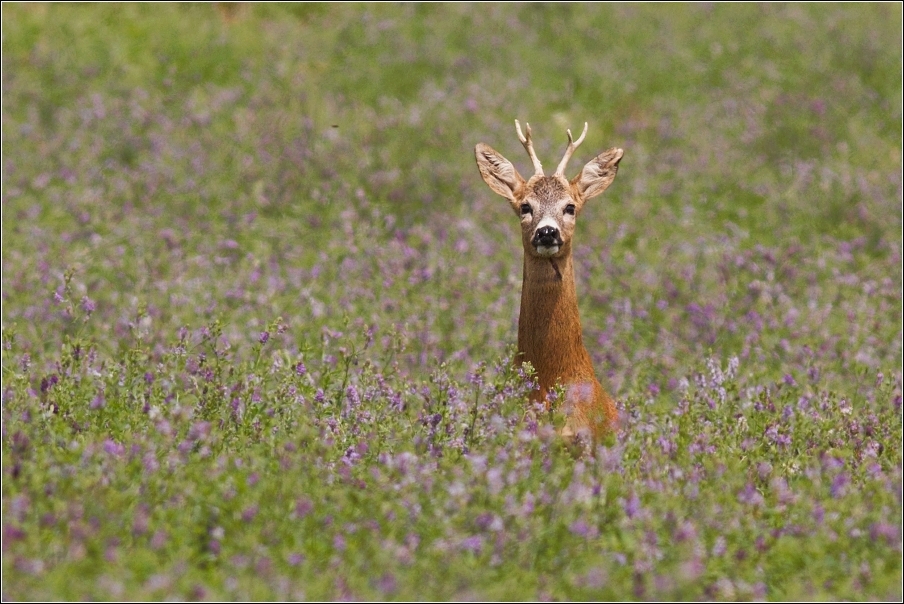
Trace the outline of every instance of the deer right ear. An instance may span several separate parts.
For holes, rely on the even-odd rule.
[[[570,182],[576,187],[582,199],[586,200],[603,193],[613,181],[618,170],[618,166],[623,156],[623,150],[619,148],[612,148],[602,153],[585,165],[581,173]]]
[[[485,182],[494,192],[507,198],[513,205],[525,185],[525,181],[512,164],[500,154],[487,145],[480,143],[475,147],[475,154],[478,168]]]

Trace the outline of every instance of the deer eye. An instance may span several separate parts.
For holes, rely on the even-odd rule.
[[[532,209],[530,205],[525,203],[520,205],[520,211],[522,216],[527,215],[532,213]]]
[[[574,204],[568,204],[565,209],[565,214],[571,215],[575,215],[576,208]]]

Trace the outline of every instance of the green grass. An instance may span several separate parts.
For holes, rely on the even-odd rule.
[[[242,5],[3,5],[2,17],[3,599],[418,599],[897,600],[901,599],[902,125],[901,9],[893,4],[703,5]],[[584,338],[600,377],[618,401],[621,432],[590,456],[574,458],[555,436],[556,417],[528,406],[529,376],[512,368],[521,277],[519,234],[510,207],[485,187],[474,164],[473,145],[487,142],[527,172],[513,119],[531,122],[538,154],[547,168],[562,155],[566,129],[591,125],[569,173],[608,146],[625,149],[617,180],[581,214],[574,253]]]

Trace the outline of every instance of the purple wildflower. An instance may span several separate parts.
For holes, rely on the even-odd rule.
[[[109,455],[114,457],[118,457],[122,456],[125,452],[125,446],[110,439],[108,439],[104,442],[103,447],[104,451]]]
[[[297,566],[304,562],[305,558],[304,554],[296,553],[290,553],[287,559],[289,565],[293,566]]]
[[[377,588],[384,594],[393,594],[397,589],[397,583],[393,573],[385,572],[376,583]]]
[[[484,542],[484,538],[478,534],[464,539],[460,542],[459,547],[462,551],[470,552],[475,554],[479,554],[483,548]]]
[[[154,550],[159,550],[166,546],[168,540],[168,536],[166,532],[162,529],[158,529],[154,534],[151,539],[150,543],[150,547]]]
[[[188,441],[196,441],[205,439],[209,435],[211,428],[210,422],[200,421],[193,424],[189,429],[187,437]]]
[[[625,501],[624,506],[624,511],[628,518],[634,518],[639,512],[641,508],[640,501],[636,493],[632,493],[632,495]]]
[[[840,498],[845,494],[847,486],[850,480],[846,472],[839,472],[835,477],[830,488],[830,493],[833,498]]]
[[[81,307],[84,312],[89,316],[96,310],[96,303],[92,300],[86,296],[84,296],[81,301]]]
[[[142,464],[146,473],[150,474],[156,471],[159,467],[159,463],[156,458],[155,454],[151,452],[146,452],[142,458]]]
[[[58,377],[55,373],[42,379],[40,386],[40,392],[45,393],[58,383]]]
[[[344,551],[347,547],[346,540],[344,536],[340,534],[336,534],[333,539],[333,545],[336,550],[340,551]]]
[[[295,516],[299,519],[306,517],[314,509],[314,505],[312,501],[305,497],[297,499],[295,507]]]
[[[760,494],[752,483],[748,483],[743,491],[738,496],[738,500],[742,503],[754,506],[760,506],[764,504],[764,497]]]
[[[3,544],[5,549],[10,543],[24,539],[26,536],[26,532],[19,527],[9,523],[5,523],[3,526]]]
[[[256,516],[258,512],[258,505],[251,505],[241,512],[241,517],[242,521],[246,523],[251,522]]]
[[[725,537],[719,534],[712,548],[712,553],[713,557],[721,557],[726,553],[727,549],[727,543]]]
[[[873,541],[877,541],[880,539],[884,539],[889,546],[894,546],[900,543],[902,538],[900,528],[892,524],[881,522],[879,523],[871,524],[869,531],[870,537]]]
[[[573,535],[587,539],[595,537],[599,532],[593,527],[589,525],[583,520],[578,520],[569,525],[569,530]]]
[[[825,515],[825,511],[822,505],[818,503],[816,503],[813,508],[813,512],[812,512],[814,520],[817,524],[821,524],[824,520]]]

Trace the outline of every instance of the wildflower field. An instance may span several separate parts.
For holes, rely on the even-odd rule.
[[[901,600],[902,594],[902,11],[896,4],[769,5],[2,5],[2,596],[4,600],[222,599]],[[618,402],[620,432],[581,457],[566,449],[555,432],[562,414],[529,406],[530,369],[514,367],[522,255],[517,217],[481,180],[474,161],[474,144],[489,143],[529,174],[529,161],[515,134],[513,119],[531,122],[538,155],[550,167],[563,156],[567,128],[590,131],[570,164],[569,177],[598,152],[614,145],[625,149],[617,179],[578,219],[574,255],[584,339],[601,380]]]

